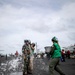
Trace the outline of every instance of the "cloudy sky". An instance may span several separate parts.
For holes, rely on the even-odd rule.
[[[37,41],[38,49],[40,49],[42,51],[44,51],[44,46],[48,46],[52,45],[51,39],[54,35],[55,36],[58,38],[59,42],[59,43],[61,46],[62,47],[71,45],[75,43],[75,24],[74,26],[75,22],[75,0],[0,0],[0,43],[1,41],[0,46],[0,50],[5,50],[1,52],[6,53],[15,53],[15,52],[17,49],[20,53],[21,51],[22,46],[24,43],[24,39],[30,39],[31,41],[36,43]]]

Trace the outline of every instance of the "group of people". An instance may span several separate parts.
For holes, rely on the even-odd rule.
[[[50,60],[49,69],[50,75],[54,75],[54,70],[55,70],[61,75],[65,75],[59,67],[59,63],[61,56],[61,48],[58,42],[58,39],[55,37],[54,37],[50,40],[54,43],[53,44],[50,51],[51,59]],[[24,73],[23,71],[24,75],[29,74],[27,73],[32,73],[33,68],[32,64],[33,65],[32,61],[33,63],[33,55],[35,44],[33,43],[32,45],[31,42],[29,40],[25,40],[24,43],[25,43],[22,48],[22,52],[24,57]],[[30,50],[30,51],[29,52],[29,50]],[[30,71],[31,71],[32,72],[30,72]]]
[[[22,48],[22,53],[24,66],[23,71],[23,75],[32,74],[33,68],[33,63],[34,55],[35,43],[31,43],[31,41],[29,40],[24,40],[24,44]]]
[[[62,48],[61,55],[62,53],[61,61],[64,62],[65,62],[65,57],[69,57],[67,58],[70,59],[70,53],[71,55],[70,50],[66,51],[63,49]]]

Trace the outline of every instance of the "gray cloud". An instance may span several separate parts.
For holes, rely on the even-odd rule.
[[[68,33],[68,38],[75,43],[74,39],[75,41],[75,31],[72,31]]]
[[[6,4],[11,4],[12,6],[21,7],[34,8],[38,8],[39,7],[43,9],[49,9],[56,10],[60,10],[62,6],[66,4],[67,3],[75,2],[75,0],[65,0],[67,1],[63,0],[39,0],[41,1],[35,0],[11,0],[13,1],[7,0],[1,0],[0,3],[1,5]]]
[[[21,51],[21,47],[23,43],[23,41],[26,37],[27,40],[27,38],[33,41],[38,42],[38,43],[40,47],[40,48],[44,48],[44,46],[49,45],[51,45],[51,41],[50,39],[54,36],[56,36],[59,40],[61,45],[64,46],[74,43],[74,38],[75,34],[74,36],[75,30],[75,12],[74,8],[75,6],[75,2],[72,1],[74,0],[71,0],[71,3],[70,0],[66,1],[66,2],[62,0],[56,2],[56,0],[54,3],[54,0],[41,0],[40,2],[37,0],[31,0],[33,1],[27,0],[18,0],[18,3],[17,0],[15,0],[9,1],[11,0],[6,1],[1,0],[0,3],[0,39],[1,43],[0,45],[1,49],[7,49],[10,53],[10,49],[11,47],[13,52],[18,49],[20,51]],[[58,10],[60,11],[55,11]],[[19,44],[21,45],[16,45]],[[58,5],[59,4],[61,5]]]
[[[49,27],[45,25],[41,25],[40,27],[34,27],[31,29],[39,32],[44,33],[50,32],[49,31]]]

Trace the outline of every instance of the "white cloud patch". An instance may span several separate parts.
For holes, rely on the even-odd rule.
[[[0,48],[4,50],[5,50],[6,54],[8,50],[8,53],[14,52],[13,53],[17,50],[20,52],[21,52],[21,48],[23,44],[23,40],[28,38],[29,39],[33,42],[37,42],[39,46],[40,49],[44,51],[44,46],[49,45],[51,45],[52,44],[51,39],[54,35],[55,36],[59,39],[61,46],[67,46],[71,44],[74,44],[75,43],[74,40],[75,27],[74,23],[75,25],[75,9],[74,11],[75,3],[73,2],[74,3],[70,2],[72,3],[68,3],[64,5],[63,5],[59,11],[55,11],[49,8],[47,10],[43,8],[40,8],[38,5],[38,8],[34,9],[36,8],[26,7],[24,6],[19,8],[12,6],[14,5],[9,4],[5,4],[0,7],[0,42],[1,40]]]

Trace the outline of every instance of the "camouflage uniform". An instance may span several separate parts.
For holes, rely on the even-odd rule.
[[[24,75],[27,74],[28,70],[28,68],[30,60],[30,53],[29,44],[27,45],[28,44],[24,44],[22,48],[23,57],[24,63],[23,73]],[[28,40],[27,42],[29,43]]]
[[[29,69],[29,73],[31,73],[32,75],[33,70],[33,66],[34,54],[34,48],[35,50],[34,46],[35,48],[35,43],[32,43],[30,47],[30,51],[31,49],[30,54],[30,58]]]

